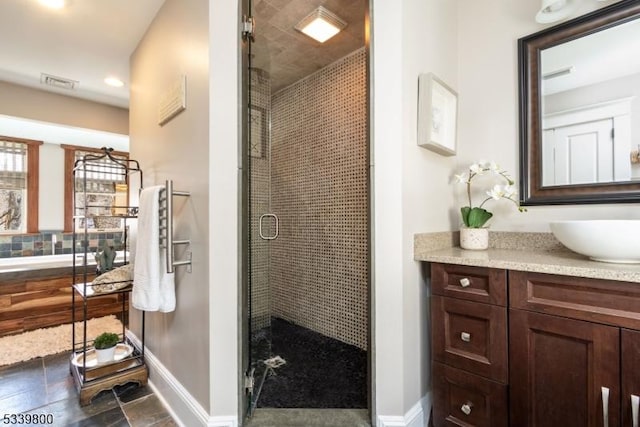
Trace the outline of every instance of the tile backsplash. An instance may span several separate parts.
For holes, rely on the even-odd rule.
[[[73,232],[66,233],[59,231],[43,231],[37,234],[0,235],[0,258],[36,256],[57,254],[71,254],[73,251]],[[121,250],[123,246],[123,232],[96,232],[89,234],[88,244],[90,253],[96,252],[102,248],[108,243],[112,243],[116,250]],[[76,251],[80,251],[83,243],[81,237],[77,236],[76,241],[77,248]],[[54,238],[55,235],[55,244],[52,242]]]

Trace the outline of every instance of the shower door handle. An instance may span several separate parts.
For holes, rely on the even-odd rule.
[[[279,233],[279,222],[278,217],[274,214],[264,214],[260,216],[259,223],[259,233],[260,237],[264,240],[273,240],[277,238]],[[263,233],[263,219],[266,217],[272,217],[275,221],[275,234],[272,236],[265,236]]]

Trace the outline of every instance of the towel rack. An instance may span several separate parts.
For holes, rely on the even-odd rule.
[[[174,246],[179,245],[188,245],[191,243],[189,239],[183,240],[174,240],[173,233],[173,196],[182,196],[189,197],[191,193],[183,191],[175,191],[173,188],[173,180],[165,180],[165,188],[160,190],[160,246],[166,249],[165,255],[166,257],[167,273],[173,273],[176,266],[188,265],[188,273],[192,273],[192,252],[187,253],[187,259],[178,261],[175,260]]]

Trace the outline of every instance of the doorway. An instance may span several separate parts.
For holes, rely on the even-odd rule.
[[[295,1],[246,0],[247,15],[243,90],[246,103],[243,154],[243,281],[244,285],[243,366],[245,392],[243,408],[250,421],[261,409],[270,411],[335,409],[361,411],[365,420],[370,403],[370,325],[369,318],[370,272],[368,86],[368,55],[364,33],[368,2],[364,0]],[[334,17],[345,25],[333,38],[321,43],[300,32],[295,26],[315,14]]]

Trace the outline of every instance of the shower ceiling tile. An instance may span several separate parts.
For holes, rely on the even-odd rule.
[[[254,17],[256,21],[256,41],[253,66],[270,71],[272,82],[272,91],[275,92],[301,79],[334,62],[364,45],[364,23],[366,0],[254,0]],[[347,28],[325,43],[320,43],[295,30],[294,26],[303,18],[320,5],[326,7],[348,23]]]

